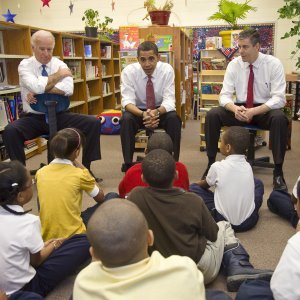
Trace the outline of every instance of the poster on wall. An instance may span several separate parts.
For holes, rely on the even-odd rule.
[[[230,30],[230,27],[226,26],[199,26],[195,27],[188,27],[193,43],[193,60],[200,60],[200,50],[205,49],[206,45],[206,38],[209,37],[219,36],[219,31],[226,30]],[[261,46],[260,50],[262,53],[269,54],[273,55],[274,51],[274,41],[275,23],[265,23],[263,24],[244,24],[240,26],[241,31],[245,27],[250,27],[255,29],[259,31],[261,38]]]

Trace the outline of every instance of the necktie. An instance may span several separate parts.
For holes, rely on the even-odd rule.
[[[151,79],[151,74],[149,77],[148,75],[148,80],[146,86],[146,103],[147,109],[155,109],[155,97],[153,83]]]
[[[46,65],[43,64],[42,66],[42,70],[41,75],[47,77],[48,77],[48,73],[46,69]]]
[[[253,87],[254,79],[253,66],[251,63],[249,66],[250,69],[248,83],[247,95],[246,106],[248,108],[252,108],[253,106],[254,101],[253,92]]]

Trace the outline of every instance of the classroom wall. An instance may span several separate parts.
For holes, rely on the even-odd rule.
[[[0,5],[0,13],[6,13],[8,8],[13,13],[18,14],[15,18],[16,23],[51,29],[61,31],[77,31],[84,30],[84,24],[81,20],[83,13],[87,8],[91,8],[99,10],[101,17],[108,16],[114,19],[112,27],[117,28],[121,26],[134,24],[140,26],[146,26],[150,25],[150,21],[142,20],[146,12],[143,5],[144,0],[73,0],[74,6],[72,14],[70,16],[70,0],[54,0],[50,1],[49,6],[42,7],[42,1],[38,0],[1,0]],[[295,47],[297,39],[296,37],[284,40],[279,39],[283,34],[290,29],[292,22],[287,20],[278,20],[278,15],[277,10],[284,5],[284,0],[252,0],[251,4],[259,9],[255,12],[249,13],[246,20],[240,23],[264,23],[275,22],[275,54],[282,62],[285,68],[286,74],[296,70],[295,65],[295,61],[290,60],[290,53]],[[224,25],[224,23],[208,21],[207,18],[217,10],[217,0],[174,0],[173,14],[171,14],[169,25],[184,26],[219,25]],[[111,1],[115,1],[115,11],[112,11]],[[164,0],[156,0],[156,3],[160,4],[164,3]],[[244,2],[244,0],[238,0],[237,1]],[[5,20],[2,16],[0,20]]]

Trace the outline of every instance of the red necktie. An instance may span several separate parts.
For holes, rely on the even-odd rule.
[[[155,97],[153,83],[151,79],[151,74],[149,77],[148,75],[148,80],[146,86],[146,105],[147,109],[155,109]]]
[[[249,66],[250,69],[248,83],[247,95],[246,106],[248,108],[252,108],[254,103],[253,88],[254,79],[253,66],[251,63]]]

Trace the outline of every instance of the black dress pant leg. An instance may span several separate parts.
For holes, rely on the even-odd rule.
[[[253,123],[259,126],[260,128],[265,129],[270,131],[270,137],[272,148],[273,159],[275,164],[283,164],[285,155],[288,136],[288,120],[283,111],[279,109],[274,109],[262,115],[255,116],[253,119]]]
[[[122,117],[120,121],[121,126],[120,133],[121,142],[124,161],[125,164],[129,164],[132,163],[135,146],[135,136],[139,128],[141,128],[143,124],[142,123],[142,118],[138,117],[127,111],[124,111]]]
[[[232,112],[228,111],[223,107],[216,107],[207,112],[205,120],[205,137],[207,156],[212,159],[215,159],[217,154],[218,148],[218,140],[219,142],[221,128],[224,126],[242,126],[246,124],[237,120]]]
[[[170,137],[171,137],[173,144],[174,159],[177,161],[179,160],[180,150],[181,135],[181,131],[182,123],[180,117],[176,114],[175,110],[167,113],[160,116],[160,119],[159,128],[163,128]]]
[[[5,128],[3,135],[3,140],[10,159],[19,161],[25,165],[25,161],[26,159],[24,149],[24,142],[38,137],[44,134],[48,134],[49,130],[48,126],[46,123],[44,115],[40,115],[28,113],[23,113],[18,120],[8,124]]]

